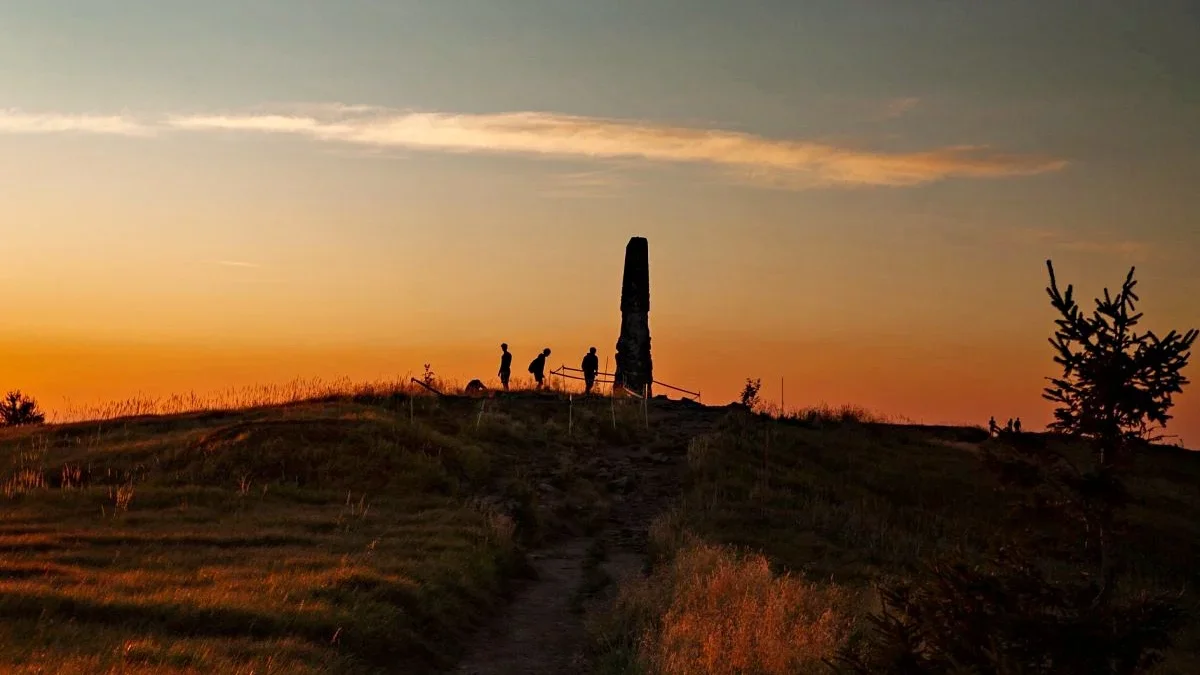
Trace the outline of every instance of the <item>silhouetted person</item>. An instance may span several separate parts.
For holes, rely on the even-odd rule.
[[[994,437],[998,435],[999,431],[999,427],[993,415],[989,420],[989,435]]]
[[[591,347],[589,353],[584,356],[581,367],[584,375],[585,385],[585,394],[590,394],[595,382],[599,366],[596,347]]]
[[[506,342],[501,344],[502,353],[500,367],[498,374],[500,378],[504,391],[509,391],[509,383],[511,372],[512,355],[508,350],[508,346]]]
[[[1021,422],[1019,417],[1013,422],[1013,431],[1019,434],[1021,431]]]
[[[546,348],[529,364],[529,372],[534,376],[538,389],[543,388],[545,363],[546,359],[551,353],[550,348]]]
[[[1014,430],[1014,422],[1012,418],[1007,421],[1005,429],[1008,433],[1012,433]]]

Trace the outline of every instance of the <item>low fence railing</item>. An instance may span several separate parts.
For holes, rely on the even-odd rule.
[[[561,378],[584,381],[581,369],[561,365],[558,369],[552,370],[550,374]],[[666,388],[679,393],[698,402],[701,400],[701,392],[695,392],[655,380],[653,386]],[[615,373],[597,372],[596,384],[615,385]],[[630,395],[639,398],[643,398],[643,393],[634,391],[621,385],[621,389]]]

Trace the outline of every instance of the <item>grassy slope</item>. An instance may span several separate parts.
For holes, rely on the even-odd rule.
[[[764,554],[776,570],[795,573],[826,588],[849,590],[870,601],[869,587],[875,583],[922,573],[922,563],[941,555],[971,559],[1002,533],[1007,503],[993,490],[997,485],[978,460],[978,445],[987,434],[971,429],[917,429],[865,424],[800,424],[746,418],[729,418],[719,429],[694,441],[689,452],[688,487],[678,509],[661,524],[669,549],[680,545],[670,539],[688,531],[706,542]],[[1195,614],[1160,673],[1200,672],[1200,600],[1195,566],[1200,550],[1200,454],[1171,449],[1157,449],[1141,457],[1129,485],[1137,502],[1130,510],[1132,587],[1185,592],[1184,601]],[[689,582],[673,579],[675,599],[687,596]],[[692,621],[676,604],[675,623]],[[622,630],[647,631],[644,619]]]
[[[146,418],[0,431],[0,480],[6,480],[0,504],[0,672],[206,672],[422,672],[452,663],[466,634],[498,609],[513,581],[524,573],[521,549],[564,531],[586,527],[602,514],[603,503],[589,481],[573,474],[577,461],[598,443],[636,442],[632,410],[621,410],[621,427],[613,432],[608,411],[576,405],[573,436],[566,435],[567,407],[529,398],[492,402],[481,416],[478,401],[417,399],[413,410],[400,398],[370,401],[332,401],[246,411]],[[536,487],[553,482],[556,501],[541,500]]]
[[[655,414],[647,431],[633,406],[616,407],[617,429],[607,402],[576,403],[569,424],[565,401],[519,397],[486,404],[464,399],[418,399],[412,413],[405,399],[340,400],[251,410],[0,431],[0,480],[6,480],[0,507],[0,672],[110,672],[424,672],[453,662],[468,632],[496,611],[525,569],[520,551],[559,535],[599,527],[609,501],[604,489],[611,477],[589,474],[589,459],[599,448],[652,447],[688,454],[687,487],[665,530],[689,529],[708,542],[762,551],[775,570],[790,570],[818,585],[858,591],[886,578],[919,573],[921,561],[936,553],[979,551],[995,535],[1005,507],[976,457],[974,432],[844,424],[815,427],[679,408]],[[1141,503],[1133,508],[1136,576],[1147,587],[1194,587],[1200,537],[1200,456],[1164,450],[1143,458],[1132,486]],[[1197,672],[1200,635],[1192,622],[1164,673]],[[651,612],[666,612],[667,595]],[[792,586],[796,598],[815,592]]]

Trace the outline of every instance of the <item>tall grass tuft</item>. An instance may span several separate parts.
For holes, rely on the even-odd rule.
[[[727,547],[703,544],[694,539],[648,577],[628,583],[619,592],[614,613],[621,630],[636,636],[631,664],[652,675],[776,675],[823,672],[823,660],[832,657],[848,640],[853,624],[854,596],[835,586],[820,586],[790,574],[776,575],[763,555],[737,552]]]

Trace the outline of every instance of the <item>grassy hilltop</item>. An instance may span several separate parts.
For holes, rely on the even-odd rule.
[[[653,400],[650,405],[523,394],[491,399],[397,396],[337,397],[280,406],[0,430],[0,671],[15,673],[412,673],[451,670],[492,618],[535,579],[535,553],[566,539],[591,542],[574,600],[587,631],[591,664],[601,672],[724,672],[741,662],[747,672],[819,672],[818,661],[863,632],[874,583],[923,574],[921,562],[944,552],[969,557],[1001,538],[1005,506],[978,457],[987,435],[978,430],[900,427],[826,415],[778,421],[741,410]],[[1142,588],[1185,590],[1188,607],[1197,606],[1195,563],[1200,555],[1200,456],[1161,448],[1140,458],[1133,480],[1133,574]],[[1182,632],[1161,673],[1189,673],[1200,669],[1200,634],[1194,621]],[[646,555],[648,575],[619,580],[605,567],[620,547]],[[713,662],[708,653],[741,655]]]
[[[508,593],[528,572],[521,552],[557,536],[587,531],[602,515],[604,481],[579,474],[597,447],[618,448],[644,441],[644,426],[636,407],[577,403],[571,421],[565,403],[522,396],[491,401],[403,396],[340,399],[244,410],[156,416],[0,430],[0,469],[4,486],[0,532],[0,669],[5,672],[333,672],[420,672],[452,664],[469,632],[498,610]]]

